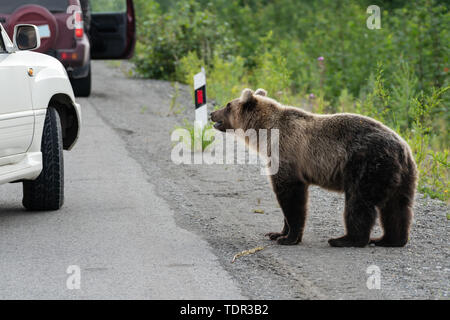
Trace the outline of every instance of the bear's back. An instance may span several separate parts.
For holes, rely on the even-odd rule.
[[[399,135],[383,124],[371,118],[355,114],[348,114],[318,115],[301,112],[296,113],[295,110],[288,110],[290,115],[289,125],[285,125],[283,129],[290,128],[290,132],[285,132],[283,139],[286,139],[288,148],[283,148],[287,156],[297,162],[301,176],[310,183],[320,185],[326,188],[337,191],[343,188],[345,171],[349,163],[355,161],[374,164],[389,162],[396,166],[402,166],[406,163],[411,162],[412,156],[408,145]],[[292,148],[295,143],[296,148]]]

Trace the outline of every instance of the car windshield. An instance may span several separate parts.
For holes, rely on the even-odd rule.
[[[10,1],[12,0],[0,0],[0,13],[6,14],[10,14],[14,12],[18,8],[25,5],[32,4],[43,6],[52,12],[64,12],[67,10],[69,2],[68,0],[16,0]]]

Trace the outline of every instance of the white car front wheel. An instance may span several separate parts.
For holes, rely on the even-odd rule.
[[[53,108],[49,107],[46,115],[42,140],[41,147],[43,166],[43,170],[37,179],[33,181],[23,181],[23,204],[26,209],[35,211],[52,210],[57,210],[62,207],[64,200],[64,174],[63,151],[63,144],[61,122],[58,112]]]

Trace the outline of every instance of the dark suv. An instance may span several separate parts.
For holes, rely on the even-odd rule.
[[[135,20],[134,9],[132,0],[0,0],[0,21],[6,29],[10,37],[13,37],[14,26],[18,24],[32,24],[37,26],[40,32],[41,40],[41,47],[36,51],[50,55],[60,60],[67,70],[74,92],[78,96],[89,96],[91,91],[91,70],[90,63],[91,59],[128,59],[133,55],[136,38],[135,33]]]

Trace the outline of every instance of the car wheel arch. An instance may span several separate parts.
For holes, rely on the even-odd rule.
[[[70,150],[77,140],[80,128],[80,123],[79,114],[76,105],[68,95],[62,93],[53,95],[48,104],[48,107],[52,107],[58,112],[61,122],[62,131],[63,135],[63,146],[64,150]]]

